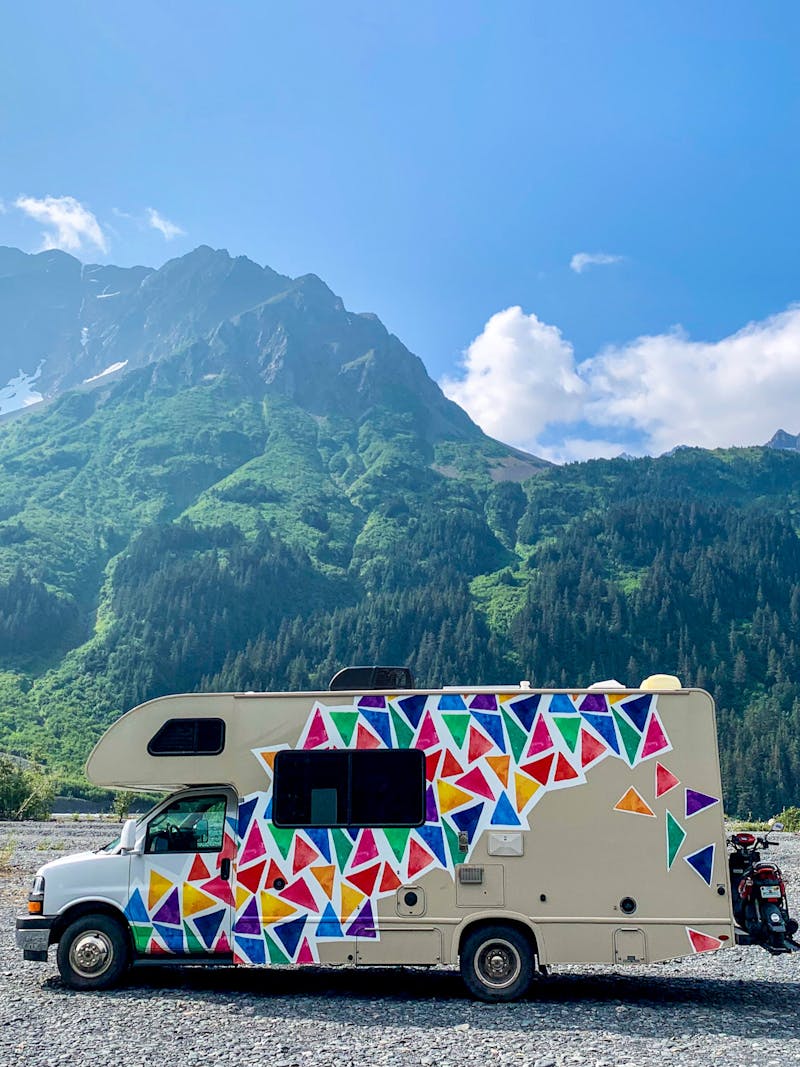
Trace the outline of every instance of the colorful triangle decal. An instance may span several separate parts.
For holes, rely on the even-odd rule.
[[[667,857],[667,870],[670,870],[679,851],[686,837],[686,832],[674,817],[670,811],[666,811],[666,835]]]
[[[613,810],[651,817],[655,817],[655,814],[639,793],[634,787],[630,787],[615,805]]]
[[[702,848],[691,854],[684,857],[684,859],[709,887],[712,880],[715,849],[715,844],[713,843]]]
[[[655,797],[659,798],[669,792],[680,784],[680,780],[660,762],[657,762],[655,766]]]

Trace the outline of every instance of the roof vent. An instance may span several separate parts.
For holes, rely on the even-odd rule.
[[[376,666],[353,666],[342,669],[333,676],[329,684],[329,691],[354,691],[354,692],[409,690],[414,688],[414,678],[411,670],[405,667]]]

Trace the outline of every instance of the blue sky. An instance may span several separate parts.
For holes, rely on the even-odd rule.
[[[33,3],[6,8],[0,50],[1,242],[29,249],[77,240],[80,259],[156,265],[203,242],[249,256],[289,274],[317,272],[354,310],[375,310],[490,433],[557,458],[659,450],[677,443],[757,443],[780,425],[797,432],[800,324],[790,305],[798,299],[800,93],[797,54],[800,8],[787,3],[443,2],[150,3],[123,5]],[[58,232],[47,196],[70,206],[72,222]],[[607,256],[609,262],[572,261],[580,254]]]

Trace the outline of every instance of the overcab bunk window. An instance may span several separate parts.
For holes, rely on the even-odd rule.
[[[150,740],[146,749],[151,756],[179,756],[218,755],[223,751],[225,740],[225,721],[218,718],[182,718],[168,720]]]
[[[274,762],[275,779],[273,803],[273,819],[276,825],[289,827],[320,826],[380,827],[419,826],[425,822],[425,762],[422,750],[345,750],[316,752],[285,750],[279,751]]]

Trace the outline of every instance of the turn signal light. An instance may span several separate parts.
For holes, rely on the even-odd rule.
[[[31,914],[42,914],[43,908],[43,902],[40,900],[28,900],[28,912]]]

